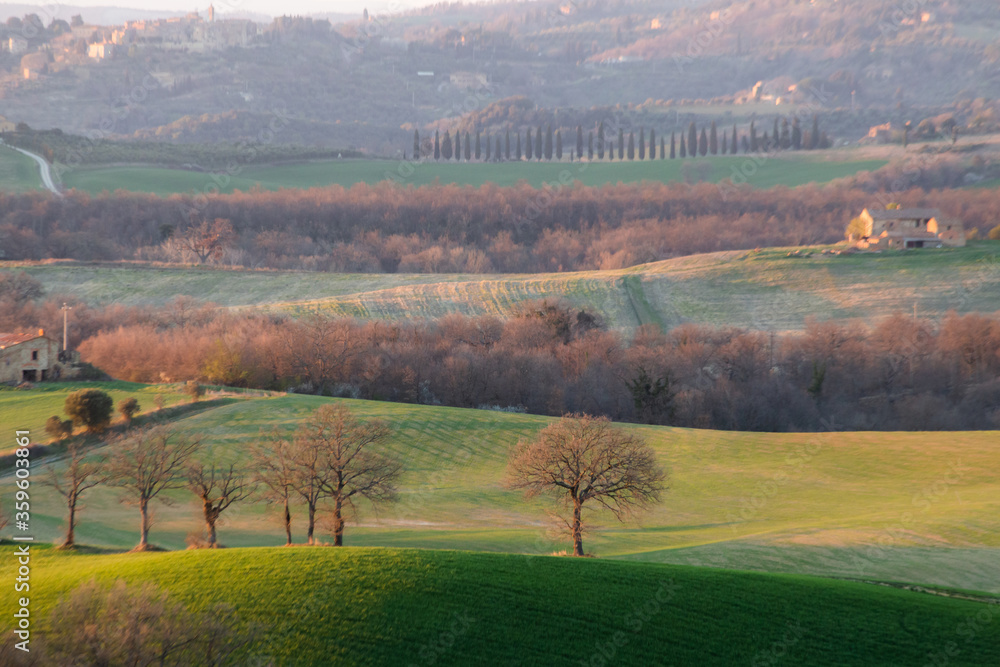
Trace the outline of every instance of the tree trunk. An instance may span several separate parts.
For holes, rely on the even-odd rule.
[[[343,546],[343,537],[344,523],[342,517],[342,497],[338,494],[335,500],[334,519],[334,546]]]
[[[75,499],[72,499],[69,504],[68,526],[65,540],[62,546],[65,548],[70,548],[75,546],[75,517],[76,503]]]
[[[148,516],[148,501],[144,499],[140,501],[141,525],[141,536],[139,545],[139,549],[142,550],[148,548],[149,517]]]
[[[204,508],[208,548],[217,548],[217,543],[216,522],[217,516],[212,507],[206,502]]]
[[[291,517],[289,507],[289,502],[287,497],[284,498],[284,521],[286,536],[286,546],[291,546],[292,542],[291,526]]]
[[[578,500],[574,498],[572,533],[574,545],[574,556],[584,556],[582,536],[582,521],[581,517],[582,509],[582,505]]]
[[[315,507],[315,505],[310,502],[308,510],[308,521],[307,540],[307,544],[312,545],[314,544]]]

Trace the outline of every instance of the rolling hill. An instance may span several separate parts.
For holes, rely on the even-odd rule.
[[[820,248],[770,249],[751,251],[729,251],[689,256],[618,270],[525,275],[391,274],[339,274],[280,271],[242,271],[206,267],[58,262],[40,264],[0,263],[0,270],[23,270],[42,282],[48,294],[75,295],[93,304],[160,305],[181,294],[231,307],[252,307],[295,313],[318,310],[336,315],[365,318],[435,317],[452,312],[506,316],[524,299],[559,298],[601,314],[610,326],[629,331],[648,322],[669,328],[685,322],[748,327],[761,330],[800,330],[807,315],[825,319],[855,318],[869,322],[901,310],[935,318],[952,309],[961,312],[993,312],[1000,309],[1000,243],[985,241],[972,243],[966,248],[856,255],[823,255]]]
[[[678,428],[631,426],[649,440],[672,479],[664,501],[638,523],[619,524],[599,512],[590,516],[595,532],[585,538],[586,551],[607,558],[911,582],[1000,593],[1000,520],[997,511],[1000,483],[992,473],[1000,464],[1000,443],[995,432],[891,433],[754,434]],[[396,430],[388,448],[405,463],[399,502],[376,515],[366,508],[347,528],[346,543],[351,546],[409,547],[522,553],[545,555],[567,549],[567,539],[554,533],[546,512],[553,504],[541,498],[529,502],[501,484],[508,450],[553,420],[540,416],[417,405],[343,400],[360,418],[384,417]],[[205,455],[223,463],[245,460],[244,447],[265,429],[289,429],[330,398],[289,395],[231,401],[179,417],[175,427],[204,441]],[[138,542],[138,511],[121,503],[119,491],[100,487],[87,496],[76,534],[80,543],[125,550]],[[233,547],[281,545],[284,537],[275,516],[260,503],[235,506],[225,514],[219,533],[222,543]],[[189,491],[173,491],[174,506],[157,506],[152,543],[171,548],[183,548],[187,534],[200,528],[199,509]],[[31,501],[35,539],[54,542],[60,538],[64,512],[54,493],[38,487]],[[4,405],[4,427],[20,428],[37,391],[17,391]],[[302,509],[294,508],[293,538],[304,539]],[[0,480],[0,492],[13,489],[9,473]],[[328,535],[328,527],[320,520],[320,535]],[[70,383],[60,386],[65,393],[77,387]],[[33,462],[40,476],[42,461]]]
[[[491,665],[667,664],[686,665],[774,664],[787,656],[793,664],[923,664],[933,655],[949,656],[952,665],[995,664],[1000,658],[1000,606],[850,582],[681,567],[509,555],[386,549],[278,549],[272,548],[133,555],[61,555],[36,551],[32,603],[38,626],[46,627],[46,616],[59,596],[87,580],[153,581],[190,608],[202,610],[221,600],[233,606],[244,629],[254,624],[253,641],[245,652],[260,664],[299,665],[482,664],[487,655]],[[7,557],[0,571],[12,578],[16,559]]]

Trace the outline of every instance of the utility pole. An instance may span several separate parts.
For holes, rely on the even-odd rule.
[[[63,352],[67,351],[68,347],[68,311],[72,309],[64,302],[61,309],[64,314],[64,325],[63,348]]]

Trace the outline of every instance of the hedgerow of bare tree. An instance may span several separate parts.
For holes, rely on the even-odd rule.
[[[56,490],[64,499],[67,509],[67,526],[65,539],[60,548],[69,549],[75,547],[75,530],[78,511],[82,510],[81,497],[86,491],[108,481],[108,477],[105,471],[107,459],[102,455],[94,455],[86,461],[81,447],[77,444],[71,444],[68,449],[68,461],[64,470],[60,473],[50,466],[48,474],[41,479],[42,483]]]
[[[162,495],[165,491],[182,488],[186,482],[184,475],[188,460],[196,453],[200,446],[198,441],[163,426],[155,426],[136,430],[113,440],[110,445],[112,451],[107,467],[108,475],[111,485],[123,488],[126,494],[126,500],[139,506],[141,519],[140,532],[140,541],[135,551],[149,550],[148,534],[150,527],[150,503],[158,498],[165,504],[170,504],[170,499]]]
[[[666,474],[656,461],[655,453],[642,438],[629,431],[615,426],[606,418],[596,418],[586,415],[568,415],[544,429],[533,439],[520,442],[509,459],[507,473],[509,487],[524,490],[526,497],[531,498],[544,493],[556,495],[568,508],[571,516],[562,518],[572,538],[575,556],[583,556],[583,511],[585,504],[591,501],[610,511],[618,520],[623,521],[658,502],[665,487]]]
[[[189,466],[187,473],[188,488],[202,501],[202,511],[205,524],[207,547],[214,548],[218,547],[216,527],[222,513],[234,504],[247,499],[254,493],[255,487],[245,475],[232,464],[225,468],[217,468],[213,463],[203,464],[197,463]]]
[[[264,498],[269,503],[282,504],[282,520],[286,536],[286,546],[292,545],[290,502],[294,489],[296,478],[293,459],[293,443],[282,437],[276,429],[267,434],[263,434],[261,440],[252,444],[250,449],[251,457],[251,467],[254,472],[254,479],[264,490]]]
[[[196,665],[214,667],[239,664],[235,655],[251,642],[254,628],[240,629],[239,619],[230,606],[221,603],[204,613],[193,612],[150,583],[130,586],[120,579],[109,587],[92,580],[79,586],[55,606],[50,619],[51,630],[45,634],[43,648],[46,660],[64,667],[89,667],[94,665],[179,666]]]
[[[400,462],[375,450],[387,440],[391,433],[389,426],[381,420],[359,421],[346,406],[329,404],[321,407],[303,423],[296,435],[296,440],[304,447],[318,447],[321,452],[321,464],[324,469],[320,484],[323,490],[333,501],[334,546],[343,546],[344,511],[358,512],[357,500],[364,498],[377,509],[379,505],[395,501],[397,497],[396,483],[403,469]]]

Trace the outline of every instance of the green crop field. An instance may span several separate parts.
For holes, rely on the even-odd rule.
[[[314,161],[295,164],[247,166],[236,175],[220,174],[141,166],[81,168],[62,172],[63,185],[94,194],[118,189],[157,194],[231,192],[236,189],[246,191],[256,186],[269,190],[284,188],[302,189],[335,185],[349,186],[359,182],[372,183],[389,180],[417,186],[438,182],[477,186],[489,183],[508,187],[523,180],[534,187],[575,181],[594,186],[645,181],[674,182],[688,180],[717,182],[732,176],[735,170],[745,168],[750,175],[747,182],[754,187],[767,188],[778,185],[795,186],[813,182],[826,182],[862,171],[873,171],[888,163],[884,160],[858,160],[842,153],[824,153],[815,155],[801,154],[769,158],[758,165],[752,156],[623,162],[549,162],[467,163],[427,162],[412,164],[388,160],[350,160]]]
[[[304,665],[611,665],[772,665],[786,659],[788,664],[921,665],[937,654],[953,665],[987,665],[1000,661],[1000,605],[862,584],[796,576],[760,574],[670,566],[509,555],[386,549],[242,549],[161,554],[65,555],[35,548],[32,564],[33,630],[49,628],[49,614],[59,596],[89,579],[156,583],[192,610],[207,610],[220,600],[230,604],[253,638],[244,655],[253,664]],[[16,560],[5,546],[0,571],[10,581],[15,577]],[[4,601],[4,618],[11,618],[12,595]]]
[[[899,310],[937,318],[952,308],[960,312],[993,312],[1000,309],[1000,242],[980,241],[961,249],[938,249],[858,255],[823,255],[820,248],[795,248],[811,256],[789,256],[790,249],[722,252],[684,257],[620,270],[526,275],[351,274],[231,270],[197,267],[165,267],[122,263],[97,265],[69,262],[49,264],[0,263],[0,270],[25,271],[42,282],[48,294],[70,294],[96,304],[161,305],[180,294],[232,307],[256,307],[295,313],[318,310],[337,315],[367,318],[435,317],[448,313],[509,315],[518,303],[528,299],[559,298],[601,314],[610,325],[627,331],[647,322],[669,327],[685,322],[752,327],[761,330],[801,330],[806,317],[859,319],[869,323]]]
[[[42,183],[38,165],[30,158],[6,146],[0,146],[0,190],[13,191],[42,190]]]
[[[758,434],[629,425],[647,438],[670,474],[670,488],[662,503],[637,523],[621,524],[598,512],[590,516],[595,532],[584,540],[587,551],[608,558],[910,582],[1000,593],[1000,481],[993,472],[1000,466],[1000,439],[997,432]],[[376,515],[366,509],[347,527],[346,544],[356,546],[410,547],[544,554],[566,550],[567,539],[552,533],[546,499],[527,501],[501,483],[509,449],[553,420],[540,416],[403,404],[342,400],[363,418],[382,417],[395,427],[389,449],[405,463],[399,502]],[[180,417],[175,427],[204,442],[204,455],[222,463],[243,460],[246,445],[265,428],[289,429],[321,404],[335,399],[292,395],[234,401]],[[138,542],[138,513],[134,507],[121,504],[119,491],[100,487],[87,497],[76,535],[81,543],[124,549]],[[276,516],[259,503],[230,509],[220,529],[220,541],[233,547],[280,545],[284,539]],[[199,509],[189,491],[173,491],[174,506],[158,506],[151,541],[166,548],[183,548],[187,534],[200,528]],[[54,542],[60,538],[64,512],[53,493],[38,487],[33,497],[33,530],[37,539]],[[4,429],[21,428],[20,406],[9,404],[3,413]],[[303,510],[296,507],[292,524],[295,540],[304,540]],[[14,482],[9,475],[0,480],[0,490],[6,498]],[[22,404],[31,400],[32,391],[23,391]],[[321,515],[320,533],[330,535]],[[41,474],[42,461],[35,461],[35,473]]]
[[[116,409],[119,402],[126,398],[135,398],[140,402],[141,414],[156,410],[154,400],[161,395],[165,407],[173,406],[189,400],[178,385],[149,385],[120,381],[108,382],[40,383],[30,390],[22,390],[0,385],[0,414],[5,416],[3,423],[5,427],[7,415],[16,416],[17,428],[30,431],[35,442],[45,442],[49,438],[44,432],[45,421],[54,414],[65,420],[64,407],[66,398],[72,391],[94,387],[104,390],[113,398]],[[14,447],[13,442],[0,444],[0,453],[5,453]]]

